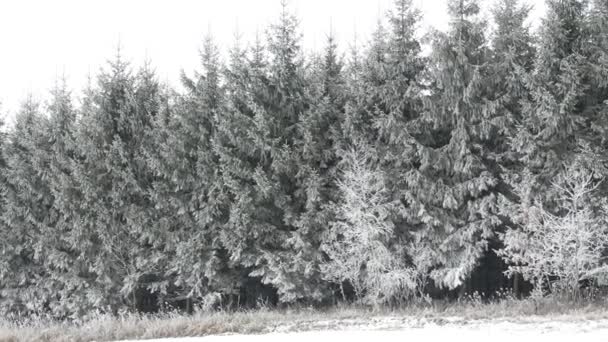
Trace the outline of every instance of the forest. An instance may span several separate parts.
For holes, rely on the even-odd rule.
[[[204,308],[335,304],[396,305],[475,293],[489,299],[507,290],[517,297],[558,295],[580,298],[608,286],[608,0],[546,0],[547,13],[537,29],[532,30],[528,18],[531,7],[523,0],[497,0],[488,18],[480,9],[481,0],[448,0],[449,30],[420,32],[421,14],[411,0],[396,0],[369,38],[341,45],[330,31],[321,51],[307,53],[302,49],[298,20],[285,0],[276,21],[250,43],[237,37],[231,46],[219,47],[211,35],[202,39],[199,70],[191,75],[182,72],[180,90],[160,81],[150,61],[136,69],[118,53],[87,84],[78,102],[64,79],[58,79],[47,102],[28,96],[17,111],[14,123],[0,130],[0,313],[6,316],[49,315],[58,319],[81,318],[93,313],[150,312]]]

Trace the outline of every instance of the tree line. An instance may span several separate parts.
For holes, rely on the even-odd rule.
[[[88,83],[77,106],[65,82],[59,79],[45,104],[28,96],[17,113],[14,126],[2,132],[0,164],[0,311],[6,314],[47,314],[59,318],[78,318],[94,312],[112,313],[219,305],[251,307],[261,302],[323,304],[354,300],[376,305],[479,290],[489,295],[520,277],[537,291],[577,293],[582,281],[602,284],[608,235],[606,218],[608,99],[608,2],[604,0],[547,0],[547,14],[535,33],[527,24],[531,7],[517,0],[497,0],[488,19],[480,13],[480,0],[448,0],[449,30],[418,34],[422,16],[410,0],[397,0],[364,46],[353,44],[342,54],[332,33],[321,51],[304,54],[297,20],[284,1],[276,22],[249,44],[236,37],[224,61],[212,36],[203,39],[198,72],[181,75],[182,92],[160,82],[149,62],[135,72],[119,53]]]

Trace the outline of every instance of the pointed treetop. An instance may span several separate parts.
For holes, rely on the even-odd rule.
[[[263,69],[266,65],[266,50],[263,42],[261,36],[260,30],[256,30],[255,38],[253,44],[250,49],[251,57],[250,64],[253,70],[259,71]]]
[[[389,20],[391,27],[391,52],[399,58],[411,54],[418,54],[421,50],[421,46],[416,37],[416,32],[422,16],[420,10],[415,7],[412,3],[412,0],[395,0],[394,9],[389,12]]]
[[[128,74],[129,63],[123,58],[122,51],[122,46],[119,37],[119,41],[116,47],[116,52],[113,60],[107,60],[110,67],[111,77],[115,77]],[[102,73],[103,75],[103,70]]]
[[[500,37],[512,38],[516,35],[521,33],[522,28],[528,36],[530,26],[526,23],[532,9],[532,5],[523,3],[519,0],[498,0],[492,9],[493,17],[497,27],[496,30],[496,35],[499,39]],[[504,44],[511,45],[517,43],[514,41],[502,41],[494,42],[494,45],[499,44]]]
[[[447,5],[448,9],[448,13],[453,20],[463,19],[467,17],[474,16],[480,13],[480,9],[479,0],[449,0]]]
[[[278,79],[292,79],[300,62],[298,59],[301,53],[301,48],[300,44],[301,38],[301,34],[299,31],[299,21],[295,15],[288,10],[286,0],[281,1],[282,10],[278,22],[271,25],[268,31],[268,49],[272,57],[273,67],[273,72]]]
[[[547,12],[546,16],[543,20],[542,28],[540,33],[542,42],[541,46],[551,47],[552,53],[557,53],[560,58],[571,54],[580,48],[582,36],[585,25],[585,15],[588,4],[588,0],[546,0]]]
[[[67,77],[65,72],[65,68],[64,67],[61,74],[56,74],[55,76],[54,85],[51,91],[51,93],[54,97],[59,96],[63,94],[70,94],[71,92],[69,89],[67,82]]]
[[[26,131],[31,131],[34,127],[33,123],[34,123],[39,114],[39,103],[35,99],[32,93],[30,91],[21,103],[19,110],[15,118],[15,127],[17,131],[25,130]]]
[[[417,28],[416,26],[420,21],[422,17],[421,11],[414,6],[411,0],[395,0],[393,9],[390,13],[390,22],[392,26],[393,34],[397,37],[407,38],[411,39]]]

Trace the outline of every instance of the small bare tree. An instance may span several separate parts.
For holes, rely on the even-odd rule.
[[[510,265],[508,273],[521,273],[525,278],[534,282],[538,291],[542,294],[542,288],[547,286],[553,291],[563,291],[578,298],[580,281],[597,279],[608,271],[602,256],[608,245],[608,234],[605,205],[596,201],[593,194],[601,182],[594,179],[593,173],[576,165],[572,165],[558,175],[552,186],[557,196],[557,207],[553,210],[548,210],[543,204],[542,199],[536,199],[536,204],[521,205],[521,213],[524,221],[520,229],[508,231],[504,236],[505,248],[499,252]]]
[[[329,256],[330,261],[322,265],[326,279],[339,283],[346,281],[352,285],[359,299],[370,304],[379,304],[406,292],[416,290],[416,278],[414,269],[406,267],[404,255],[390,249],[389,243],[393,235],[393,223],[390,219],[391,204],[388,200],[384,180],[384,175],[373,166],[372,154],[368,149],[361,148],[345,152],[343,159],[343,173],[338,185],[342,200],[336,207],[337,219],[331,226],[323,248],[324,252]]]

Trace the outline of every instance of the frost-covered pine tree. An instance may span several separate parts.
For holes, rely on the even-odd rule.
[[[166,84],[161,84],[151,72],[152,78],[148,77],[147,87],[142,87],[148,95],[140,100],[149,111],[155,114],[152,120],[151,128],[147,132],[147,142],[144,150],[145,162],[151,172],[149,194],[152,207],[149,213],[148,229],[153,240],[153,253],[148,261],[154,265],[147,277],[146,286],[150,292],[158,294],[158,303],[161,310],[166,308],[167,300],[177,292],[172,286],[175,282],[175,274],[168,271],[169,265],[174,259],[176,246],[179,242],[177,234],[171,234],[181,223],[175,203],[172,196],[174,192],[173,181],[170,177],[175,155],[172,152],[171,139],[176,135],[175,126],[176,115],[175,111],[177,94]]]
[[[525,166],[533,176],[532,180],[533,193],[542,192],[551,197],[553,193],[549,187],[550,181],[554,177],[564,161],[570,163],[578,152],[587,151],[593,153],[595,149],[583,147],[591,142],[592,136],[583,133],[588,128],[602,123],[595,120],[590,120],[586,99],[590,85],[587,81],[588,60],[584,50],[587,0],[548,0],[547,5],[547,13],[540,29],[537,57],[535,61],[534,70],[528,81],[531,99],[521,99],[524,104],[521,128],[513,141],[514,150],[522,155]]]
[[[261,96],[267,84],[267,57],[259,33],[254,43],[250,48],[244,49],[237,40],[230,52],[230,60],[225,72],[226,86],[226,108],[222,115],[218,117],[214,147],[219,159],[221,179],[226,196],[226,200],[222,207],[229,213],[223,220],[223,227],[220,232],[219,237],[228,254],[230,265],[236,272],[235,286],[239,289],[238,295],[242,294],[244,304],[251,304],[250,296],[254,297],[259,295],[258,290],[261,283],[258,278],[250,277],[250,273],[254,270],[261,250],[260,246],[266,244],[269,237],[265,232],[267,228],[265,221],[268,213],[265,207],[264,192],[257,190],[257,185],[253,178],[265,148],[258,146],[261,142],[258,133],[264,126],[256,122],[256,99]]]
[[[359,42],[359,38],[355,35],[354,39],[349,46],[344,68],[345,88],[344,94],[345,100],[344,109],[345,113],[344,117],[344,121],[342,125],[342,143],[352,143],[353,139],[357,139],[360,135],[359,131],[362,127],[366,117],[365,102],[365,84],[363,78],[363,56]]]
[[[71,270],[75,278],[79,278],[88,304],[100,310],[112,312],[129,307],[134,310],[137,306],[136,292],[144,275],[149,274],[147,254],[155,243],[150,238],[147,224],[149,220],[148,213],[152,206],[149,194],[152,174],[146,165],[145,147],[148,140],[146,132],[152,128],[153,114],[141,107],[137,100],[138,77],[132,75],[129,65],[119,54],[97,78],[97,86],[88,90],[75,138],[78,163],[73,163],[72,175],[76,186],[81,192],[75,209],[74,226],[68,238],[82,263],[78,268]]]
[[[526,5],[522,5],[519,0],[501,0],[496,3],[492,11],[496,27],[491,44],[491,59],[489,63],[490,99],[487,110],[493,113],[493,131],[487,132],[494,136],[495,145],[489,158],[496,173],[499,174],[501,189],[505,189],[504,193],[509,192],[505,188],[511,185],[513,174],[518,173],[521,169],[520,155],[515,152],[511,142],[517,143],[517,134],[521,132],[520,127],[526,116],[522,103],[530,100],[530,92],[526,83],[533,68],[535,53],[533,36],[527,23],[531,7]]]
[[[597,87],[604,93],[597,101],[602,102],[606,100],[606,92],[608,76],[607,72],[608,66],[608,39],[607,35],[608,29],[608,2],[601,0],[596,0],[592,2],[590,13],[588,17],[588,33],[590,37],[590,42],[588,43],[589,55],[592,65],[591,72]]]
[[[231,120],[224,124],[230,129],[223,129],[224,146],[235,146],[231,152],[224,149],[221,158],[228,164],[224,166],[230,195],[233,199],[231,206],[228,233],[233,236],[226,236],[228,250],[241,265],[251,269],[249,276],[275,288],[281,301],[291,302],[316,296],[314,287],[308,286],[308,279],[301,276],[308,266],[304,255],[300,263],[297,256],[303,253],[298,219],[305,206],[305,198],[298,190],[299,185],[295,176],[299,170],[298,142],[298,125],[307,106],[305,81],[297,19],[288,11],[287,2],[282,2],[282,10],[277,22],[270,27],[267,37],[268,57],[259,43],[253,46],[245,79],[243,97],[237,101],[231,100]]]
[[[4,314],[42,314],[45,310],[45,304],[52,299],[53,294],[46,283],[48,274],[44,266],[46,258],[45,236],[49,227],[50,211],[53,200],[48,184],[49,145],[45,130],[45,118],[41,113],[40,105],[30,95],[23,103],[16,117],[15,125],[11,130],[3,147],[3,153],[6,159],[6,166],[2,173],[6,183],[3,192],[5,202],[0,220],[1,245],[0,270],[0,308]]]
[[[48,118],[46,129],[49,146],[49,161],[46,178],[49,184],[50,191],[53,196],[53,204],[49,211],[48,229],[42,237],[46,251],[45,266],[49,276],[45,281],[45,285],[51,288],[57,300],[48,304],[54,317],[61,317],[76,316],[82,313],[81,301],[84,293],[80,292],[79,282],[73,278],[72,270],[78,267],[77,253],[71,247],[69,237],[74,226],[74,215],[79,192],[75,187],[72,176],[72,167],[75,162],[75,146],[74,135],[76,127],[76,113],[65,77],[57,80],[51,94],[51,98],[47,108]]]
[[[494,121],[498,115],[491,110],[488,74],[489,50],[485,35],[487,24],[479,15],[479,2],[474,0],[450,0],[448,4],[450,27],[447,33],[435,32],[433,39],[433,49],[430,59],[430,78],[432,83],[422,119],[425,134],[417,138],[415,159],[410,162],[414,167],[406,178],[407,192],[405,200],[412,214],[408,223],[413,227],[412,240],[417,252],[412,262],[420,269],[427,269],[437,286],[452,288],[460,286],[473,270],[500,222],[497,216],[497,177],[486,161],[492,156],[493,139],[498,123]]]
[[[374,126],[378,131],[378,150],[380,157],[379,167],[384,171],[389,198],[395,207],[392,219],[395,225],[394,235],[391,239],[391,252],[406,258],[417,253],[419,247],[411,238],[412,223],[417,221],[417,213],[409,208],[408,198],[411,185],[407,183],[415,167],[417,139],[422,137],[424,129],[420,119],[423,111],[423,100],[428,81],[426,73],[428,60],[422,56],[422,49],[418,36],[418,26],[421,19],[420,13],[409,0],[397,0],[388,17],[390,26],[384,59],[378,59],[379,67],[384,72],[383,79],[373,87],[376,92]],[[418,291],[422,289],[427,270],[423,267],[420,271],[417,281],[421,281]]]
[[[330,32],[323,54],[314,58],[307,74],[307,85],[306,100],[309,105],[300,118],[297,131],[299,162],[298,171],[295,176],[298,188],[295,194],[304,205],[296,222],[297,231],[293,233],[297,242],[298,256],[291,262],[300,278],[299,282],[307,285],[302,294],[305,299],[318,301],[329,297],[328,284],[323,278],[319,266],[323,260],[323,255],[320,249],[323,237],[334,214],[330,204],[336,202],[337,197],[335,180],[339,158],[337,148],[341,140],[344,97],[344,81],[342,71],[342,60],[338,53],[335,37]]]
[[[401,179],[400,175],[392,174],[398,170],[406,170],[410,167],[406,164],[411,158],[406,154],[412,152],[413,137],[420,134],[416,119],[420,116],[422,109],[422,98],[425,86],[423,84],[426,61],[421,54],[421,45],[417,37],[418,25],[421,19],[420,13],[413,5],[411,0],[396,0],[393,11],[389,13],[390,32],[389,30],[384,56],[375,59],[379,69],[384,70],[382,77],[373,88],[377,95],[375,106],[377,111],[374,126],[378,128],[380,145],[387,145],[383,163],[389,163],[392,167],[390,179]]]
[[[357,140],[373,144],[377,141],[379,135],[376,121],[386,112],[386,105],[382,104],[387,76],[386,67],[389,49],[387,36],[388,32],[383,21],[379,18],[370,40],[361,53],[356,41],[351,48],[351,59],[347,71],[347,84],[348,90],[343,137],[353,145]]]
[[[5,131],[4,112],[2,107],[2,103],[0,101],[0,210],[2,210],[6,204],[5,193],[7,184],[6,183],[7,181],[5,172],[6,170],[6,164],[4,146],[5,145],[7,136]]]
[[[234,291],[234,282],[229,276],[226,264],[227,260],[220,237],[223,217],[222,205],[223,190],[218,156],[214,149],[218,123],[224,112],[224,90],[221,85],[222,66],[218,47],[211,35],[207,35],[204,40],[200,54],[201,70],[191,78],[182,74],[182,81],[187,93],[180,97],[174,109],[175,113],[169,134],[163,161],[163,176],[170,187],[168,198],[161,198],[167,207],[168,223],[174,228],[170,237],[175,253],[169,266],[176,279],[175,285],[179,287],[182,296],[199,300],[211,292],[218,292],[230,294]]]
[[[605,137],[608,131],[608,124],[605,118],[608,111],[608,2],[601,0],[592,1],[590,10],[587,16],[587,28],[585,34],[584,48],[588,63],[586,81],[589,83],[584,114],[586,118],[582,132],[587,140],[589,145],[594,147],[594,160],[598,157],[605,158],[608,147]],[[604,178],[608,175],[605,170],[602,174]],[[596,172],[601,171],[596,167]]]
[[[7,183],[8,179],[6,178],[6,174],[7,168],[5,156],[5,146],[7,139],[7,135],[5,131],[4,112],[2,107],[2,103],[0,101],[0,210],[4,211],[6,204],[6,193],[8,184]],[[5,229],[9,229],[2,223],[4,222],[0,220],[0,231],[4,232]]]
[[[489,63],[489,76],[490,88],[488,110],[492,112],[494,125],[492,133],[494,142],[490,147],[486,161],[497,178],[498,182],[496,188],[500,194],[498,200],[500,207],[500,216],[502,223],[501,231],[507,227],[513,228],[517,226],[515,211],[520,200],[517,194],[516,188],[525,165],[522,159],[522,154],[517,152],[517,136],[522,133],[521,126],[527,114],[524,110],[523,102],[530,101],[531,97],[527,81],[533,69],[535,55],[534,40],[527,22],[531,7],[518,0],[501,0],[496,3],[492,9],[495,26],[491,43],[491,59]],[[500,239],[496,236],[490,240],[490,254],[494,249],[502,247]],[[513,274],[514,293],[519,294],[519,275]],[[498,284],[496,279],[491,279],[490,283]]]

